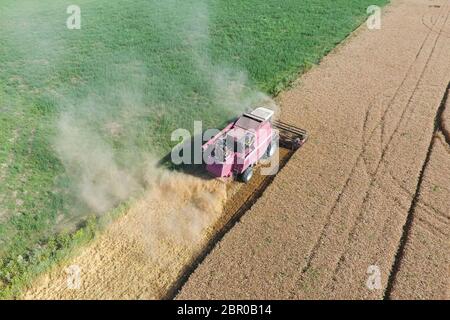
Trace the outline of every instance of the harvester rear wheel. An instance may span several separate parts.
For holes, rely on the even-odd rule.
[[[268,159],[272,157],[275,153],[278,146],[277,141],[275,140],[273,140],[269,145],[266,150],[266,151],[263,157],[264,159]]]
[[[245,183],[248,183],[251,179],[253,176],[253,169],[252,167],[248,167],[240,176],[240,180]]]

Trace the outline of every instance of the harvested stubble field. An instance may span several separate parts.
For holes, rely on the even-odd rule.
[[[195,271],[177,298],[309,299],[328,298],[378,299],[385,298],[449,298],[449,202],[448,139],[444,139],[440,122],[443,98],[450,79],[450,5],[449,1],[394,1],[384,10],[381,30],[372,31],[362,27],[345,43],[324,59],[321,64],[302,77],[295,87],[279,96],[283,118],[310,129],[311,139],[301,152],[296,153],[259,200]],[[367,286],[372,266],[379,270],[381,286]],[[449,110],[444,110],[442,118],[445,123]]]
[[[192,257],[196,255],[211,234],[212,228],[217,223],[223,208],[223,203],[226,197],[226,185],[218,181],[207,182],[181,174],[162,175],[156,182],[159,187],[155,188],[134,205],[124,216],[113,223],[102,236],[86,248],[66,265],[56,268],[53,272],[38,279],[33,288],[26,293],[22,298],[31,299],[158,299],[163,298],[180,275],[184,267],[192,263]],[[73,265],[80,269],[80,287],[75,290],[70,288],[67,283],[70,275],[67,268]]]

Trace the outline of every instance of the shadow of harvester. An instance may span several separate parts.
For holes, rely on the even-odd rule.
[[[206,171],[201,145],[198,142],[202,141],[202,135],[199,134],[186,140],[182,143],[176,146],[172,151],[167,154],[158,162],[158,166],[167,168],[185,173],[206,180],[210,180],[214,178]],[[184,160],[181,164],[177,164],[177,160],[182,159]],[[195,141],[198,141],[196,145]]]

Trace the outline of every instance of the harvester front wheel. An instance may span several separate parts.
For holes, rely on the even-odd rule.
[[[249,167],[241,174],[240,179],[242,182],[247,183],[250,181],[253,176],[253,168],[251,167]]]
[[[277,142],[274,139],[269,145],[266,150],[265,154],[264,155],[264,159],[268,159],[272,157],[275,153],[278,146]]]

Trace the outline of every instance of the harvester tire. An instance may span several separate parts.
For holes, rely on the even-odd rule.
[[[253,168],[251,167],[249,167],[241,174],[240,179],[242,182],[247,183],[250,181],[253,176]]]
[[[265,154],[264,153],[264,158],[267,159],[271,158],[275,153],[277,148],[277,145],[276,141],[272,141],[267,148]]]

